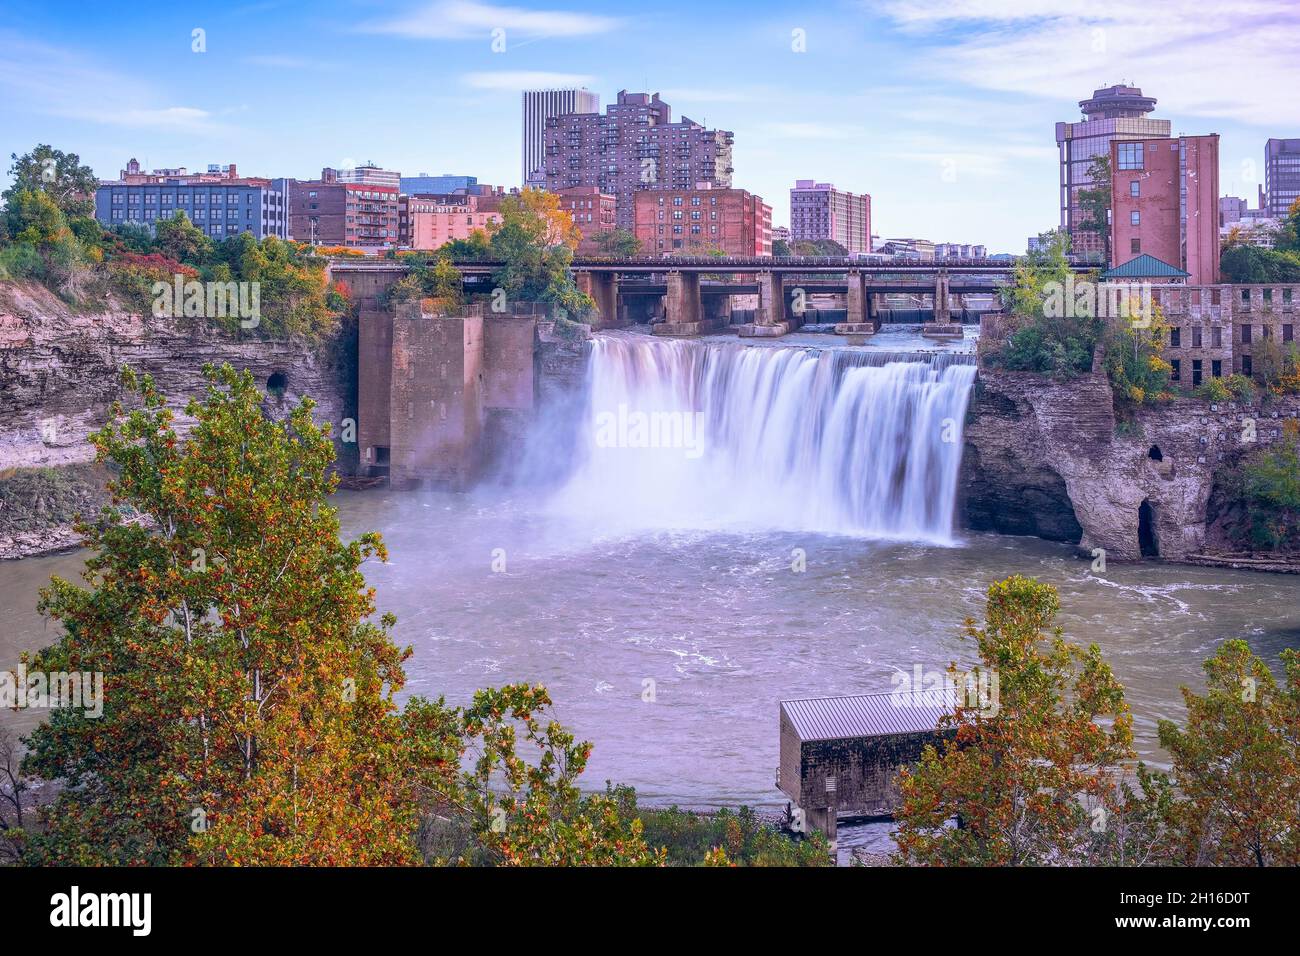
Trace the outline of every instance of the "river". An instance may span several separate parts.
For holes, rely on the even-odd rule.
[[[951,509],[932,507],[935,495],[952,496],[960,445],[930,436],[921,448],[912,433],[960,416],[967,374],[934,359],[928,372],[851,363],[837,372],[841,381],[791,416],[781,378],[817,373],[776,350],[785,371],[726,367],[748,355],[677,355],[693,370],[689,392],[722,401],[726,381],[752,395],[768,374],[767,400],[734,407],[731,416],[765,416],[765,426],[714,430],[706,452],[693,459],[681,448],[642,449],[641,466],[609,457],[620,449],[594,440],[553,494],[525,484],[462,493],[376,490],[336,494],[345,536],[378,529],[387,541],[391,561],[366,567],[380,609],[397,614],[396,640],[414,646],[407,691],[465,703],[476,688],[516,681],[542,682],[550,688],[559,718],[595,744],[585,783],[600,788],[606,779],[633,785],[646,802],[702,807],[732,804],[785,805],[775,783],[779,699],[890,690],[895,671],[971,663],[973,648],[961,635],[965,617],[981,618],[986,587],[1013,573],[1034,576],[1059,588],[1067,638],[1099,645],[1127,690],[1141,755],[1162,765],[1155,727],[1159,718],[1183,719],[1180,685],[1202,686],[1201,662],[1225,639],[1244,637],[1274,667],[1281,649],[1300,646],[1300,577],[1159,564],[1111,564],[1099,574],[1067,545],[951,529]],[[69,554],[0,564],[0,667],[54,636],[34,612],[37,590],[52,574],[75,575],[82,557]],[[889,415],[908,417],[909,433],[888,438],[873,418],[882,402],[858,403],[885,388],[915,392],[910,410],[899,402]],[[889,468],[858,471],[850,489],[822,452],[833,441],[837,460],[890,457]],[[862,484],[879,481],[882,494],[914,481],[931,491],[878,510]],[[645,406],[651,399],[606,382],[602,401]],[[818,440],[773,465],[772,447],[811,432]],[[661,387],[680,371],[661,369],[649,378],[669,408],[683,391]],[[30,713],[5,713],[0,722],[29,728]],[[676,521],[667,505],[684,502]],[[837,432],[836,420],[857,422]]]

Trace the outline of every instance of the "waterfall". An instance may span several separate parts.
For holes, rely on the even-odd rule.
[[[655,339],[638,334],[606,333],[592,339],[585,410],[578,428],[575,468],[552,502],[555,509],[595,521],[612,530],[640,528],[740,531],[803,531],[950,544],[966,404],[976,370],[971,356]]]

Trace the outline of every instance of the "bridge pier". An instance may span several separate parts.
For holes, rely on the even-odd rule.
[[[835,325],[836,334],[873,334],[877,329],[871,317],[871,299],[863,274],[856,270],[851,270],[847,276],[846,307],[846,322]]]
[[[666,277],[666,292],[664,296],[665,321],[652,327],[653,334],[671,336],[690,336],[704,334],[713,330],[712,323],[704,320],[700,291],[700,275],[694,272],[670,271]]]
[[[754,322],[736,327],[740,337],[776,337],[786,334],[790,329],[791,325],[785,313],[785,300],[782,273],[763,270],[756,275],[759,292],[759,300]]]
[[[925,324],[922,330],[923,336],[931,338],[950,339],[962,338],[964,331],[960,323],[953,323],[951,318],[950,277],[945,269],[940,269],[935,275],[934,309],[933,322]]]
[[[575,281],[578,288],[594,300],[596,307],[596,321],[592,323],[594,328],[601,329],[616,327],[621,324],[619,312],[618,274],[610,272],[595,272],[582,270],[575,273]]]

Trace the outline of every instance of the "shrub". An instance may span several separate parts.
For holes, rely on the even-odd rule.
[[[1193,392],[1195,397],[1212,402],[1222,402],[1227,401],[1232,397],[1232,393],[1221,377],[1213,377],[1204,381]]]

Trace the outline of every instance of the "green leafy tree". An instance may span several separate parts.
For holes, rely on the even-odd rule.
[[[543,688],[518,685],[483,692],[464,710],[417,698],[397,710],[409,650],[393,645],[390,614],[375,620],[374,596],[360,570],[365,560],[387,556],[377,534],[342,543],[336,510],[331,508],[333,444],[304,397],[282,421],[269,419],[250,373],[207,367],[208,394],[185,407],[195,426],[183,441],[173,428],[173,414],[149,377],[123,376],[141,404],[129,412],[114,404],[110,425],[90,436],[100,461],[113,466],[112,505],[80,528],[91,550],[80,586],[56,577],[42,595],[41,610],[63,628],[55,644],[26,660],[33,670],[103,672],[104,708],[98,719],[76,709],[59,709],[29,737],[23,773],[58,783],[23,857],[34,864],[395,865],[421,862],[417,836],[428,820],[449,821],[467,835],[467,845],[446,862],[640,864],[660,860],[608,797],[580,795],[575,783],[590,750],[547,716],[551,701]],[[518,755],[519,727],[537,754]],[[478,759],[465,769],[471,745]]]
[[[6,228],[11,241],[39,247],[50,247],[62,236],[69,234],[67,220],[52,196],[44,191],[36,189],[21,189],[7,196],[4,213]]]
[[[633,256],[639,254],[642,250],[642,242],[635,234],[625,229],[618,228],[596,234],[595,241],[601,254],[609,256]]]
[[[1122,810],[1122,764],[1132,756],[1131,718],[1122,690],[1095,644],[1084,648],[1066,641],[1054,620],[1060,604],[1054,587],[1015,575],[989,587],[985,626],[966,621],[966,634],[977,646],[980,665],[975,674],[997,675],[996,709],[958,704],[954,717],[943,720],[954,736],[941,747],[927,746],[917,767],[899,773],[902,804],[898,812],[897,854],[902,863],[933,865],[1034,865],[1074,863],[1093,852],[1095,820],[1105,821]]]
[[[7,205],[22,191],[37,191],[46,194],[67,218],[94,216],[94,198],[99,182],[92,169],[81,163],[78,155],[57,150],[46,144],[41,144],[25,155],[11,154],[12,164],[9,171],[12,183],[0,196]]]
[[[1178,832],[1180,862],[1197,866],[1294,866],[1300,863],[1300,665],[1300,656],[1292,649],[1283,650],[1284,680],[1280,685],[1264,662],[1252,654],[1245,641],[1234,640],[1224,643],[1206,664],[1207,690],[1203,696],[1182,688],[1189,719],[1182,729],[1166,719],[1159,724],[1160,742],[1170,752],[1179,797],[1170,811]]]
[[[1282,441],[1276,447],[1259,450],[1242,464],[1237,485],[1247,512],[1252,546],[1267,550],[1291,549],[1300,548],[1300,440],[1294,423],[1288,421]]]
[[[792,255],[791,245],[786,241],[779,239],[772,242],[772,257],[788,257]]]
[[[155,237],[154,244],[159,252],[179,262],[197,266],[201,266],[207,262],[213,251],[213,241],[192,223],[183,211],[177,210],[171,218],[158,220],[155,225]]]
[[[1102,331],[1102,323],[1094,316],[1071,314],[1063,297],[1072,272],[1068,258],[1069,238],[1066,233],[1056,231],[1044,234],[1040,248],[1016,263],[1011,282],[1000,289],[1004,309],[1008,316],[1009,329],[1004,342],[994,343],[983,359],[990,365],[1016,371],[1030,371],[1065,379],[1089,372],[1092,366],[1094,349]],[[1077,278],[1095,283],[1095,274]]]

